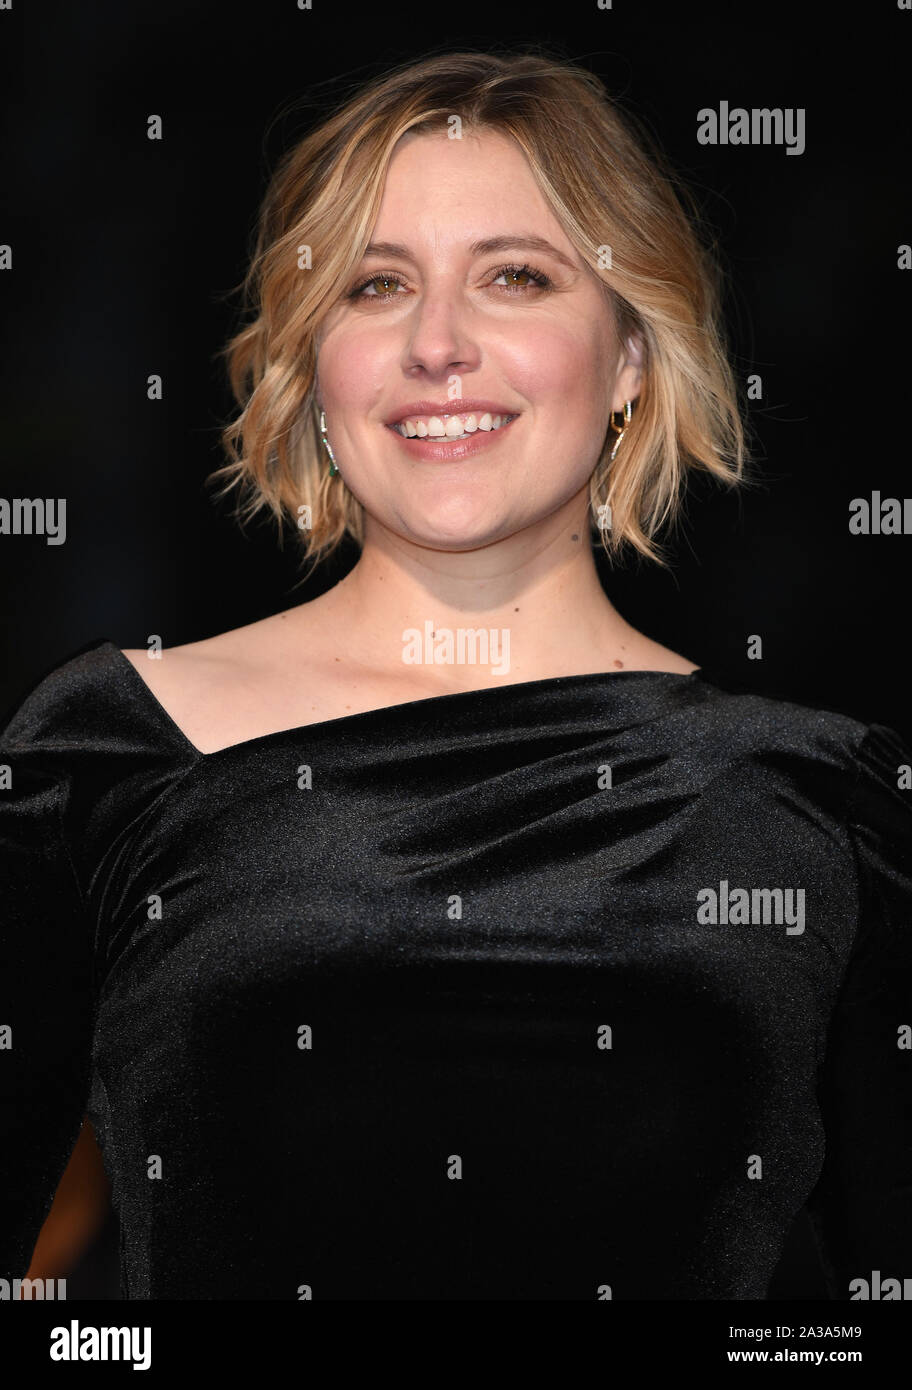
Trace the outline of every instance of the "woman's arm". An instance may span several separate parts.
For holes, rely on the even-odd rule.
[[[92,941],[80,890],[63,835],[61,811],[70,784],[64,769],[64,748],[55,747],[53,737],[16,733],[10,725],[0,736],[0,1278],[8,1280],[25,1276],[41,1228],[82,1125],[90,1082],[93,1008]]]
[[[827,1149],[823,1171],[808,1204],[832,1298],[885,1297],[884,1280],[898,1280],[912,1279],[912,790],[904,788],[912,756],[895,730],[872,724],[857,752],[857,778],[850,800],[848,826],[857,864],[858,922],[856,938],[830,1024],[819,1086]]]

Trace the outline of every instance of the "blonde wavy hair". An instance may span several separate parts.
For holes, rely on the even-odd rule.
[[[608,461],[616,437],[610,429],[590,481],[591,525],[612,559],[626,544],[660,565],[667,564],[654,538],[660,527],[677,519],[687,470],[704,470],[728,485],[748,481],[746,434],[721,329],[721,273],[715,250],[701,240],[699,210],[643,132],[619,109],[593,74],[568,62],[529,52],[508,56],[457,51],[404,65],[363,86],[280,158],[259,214],[254,252],[242,286],[246,323],[222,351],[239,414],[220,434],[229,461],[209,477],[238,492],[236,514],[241,525],[266,507],[278,521],[295,523],[312,565],[331,553],[347,535],[363,543],[364,509],[338,475],[331,477],[321,444],[315,392],[317,335],[323,319],[347,288],[369,242],[393,149],[404,132],[437,132],[458,115],[465,133],[491,129],[515,139],[568,238],[605,287],[622,340],[635,331],[644,347],[644,384],[614,463]],[[599,526],[599,509],[607,502],[611,527]],[[304,247],[310,247],[311,269],[299,265]]]

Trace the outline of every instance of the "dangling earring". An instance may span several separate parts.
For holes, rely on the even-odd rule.
[[[324,410],[320,410],[320,432],[322,440],[330,459],[329,475],[334,476],[339,473],[335,460],[333,451],[326,434],[326,423]]]
[[[613,462],[632,416],[632,402],[628,400],[624,402],[623,412],[616,412],[612,410],[610,413],[610,426],[618,435],[609,458],[609,462]],[[623,425],[619,428],[615,423],[614,417],[616,413],[622,413],[623,417]]]

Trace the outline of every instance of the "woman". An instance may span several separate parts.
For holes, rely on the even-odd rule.
[[[227,351],[241,413],[227,432],[226,481],[256,510],[293,520],[312,564],[351,534],[362,548],[352,573],[320,598],[202,642],[124,651],[102,638],[51,671],[22,703],[3,734],[4,1017],[14,1041],[3,1066],[6,1147],[0,1274],[22,1273],[86,1107],[100,1137],[121,1222],[123,1295],[130,1298],[712,1299],[764,1297],[792,1218],[809,1201],[836,1299],[859,1277],[910,1268],[909,1064],[912,815],[896,776],[909,757],[892,729],[749,693],[629,626],[599,586],[592,542],[662,562],[655,533],[675,516],[688,469],[742,481],[746,453],[733,380],[723,352],[714,266],[660,163],[586,72],[541,58],[451,54],[402,69],[355,95],[284,158],[267,194],[248,286],[252,316]]]

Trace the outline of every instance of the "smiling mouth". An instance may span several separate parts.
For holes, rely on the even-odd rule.
[[[389,426],[404,438],[430,441],[440,444],[464,441],[479,433],[492,433],[505,427],[517,418],[518,414],[493,414],[489,412],[467,412],[461,414],[407,417]]]

